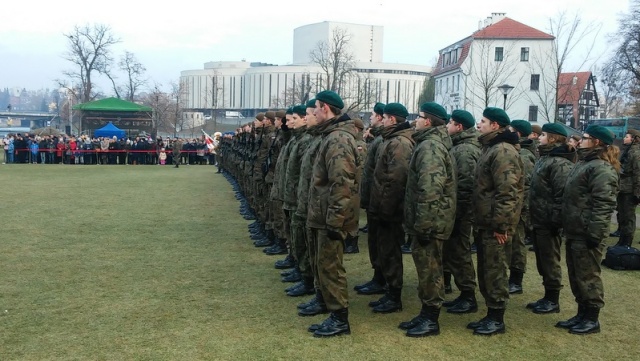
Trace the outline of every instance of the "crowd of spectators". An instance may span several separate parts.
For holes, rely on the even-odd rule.
[[[22,163],[39,164],[58,164],[113,165],[120,164],[139,165],[174,164],[174,146],[180,146],[180,164],[202,165],[215,164],[215,155],[209,149],[203,139],[197,138],[186,139],[182,138],[165,138],[159,137],[155,140],[149,137],[118,138],[80,136],[54,135],[37,135],[25,133],[8,134],[5,138],[0,139],[0,143],[4,150],[4,164]]]

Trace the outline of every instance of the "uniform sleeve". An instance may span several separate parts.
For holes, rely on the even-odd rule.
[[[632,165],[632,185],[633,195],[640,198],[640,152],[634,152],[631,159]]]
[[[440,204],[439,200],[447,193],[444,188],[447,182],[446,166],[446,162],[442,154],[436,150],[432,145],[429,148],[416,154],[415,166],[418,177],[416,182],[417,188],[415,193],[416,197],[415,202],[415,210],[416,214],[415,219],[414,229],[421,234],[428,235],[432,234],[438,231],[436,227],[438,221],[443,221],[438,219],[440,213],[438,208]]]
[[[385,148],[387,153],[382,155],[383,158],[382,163],[385,168],[382,174],[381,184],[383,185],[382,192],[380,193],[381,199],[376,201],[380,204],[379,215],[384,219],[397,218],[397,212],[403,212],[402,203],[403,203],[412,151],[412,147],[410,143],[402,141],[396,143]]]
[[[500,147],[492,163],[492,171],[495,190],[494,197],[493,230],[502,234],[506,233],[512,226],[516,224],[520,214],[520,210],[523,193],[523,167],[522,162],[518,153],[514,151],[512,153],[505,145]]]
[[[552,213],[550,218],[556,228],[562,228],[562,205],[565,185],[569,174],[573,166],[573,163],[566,161],[562,161],[556,160],[551,168],[549,176],[551,190],[551,194],[553,198],[551,207]]]
[[[465,211],[465,208],[468,210],[472,204],[473,194],[475,186],[475,177],[477,161],[478,160],[469,149],[462,149],[455,154],[457,169],[457,187],[458,203],[465,207],[460,207],[459,211]]]
[[[607,164],[600,163],[590,169],[588,184],[589,184],[589,194],[591,198],[591,219],[586,222],[588,225],[588,236],[592,239],[597,240],[601,240],[608,237],[610,220],[612,213],[616,206],[616,199],[618,191],[618,174],[611,166]]]
[[[351,210],[349,206],[351,195],[351,190],[355,186],[357,167],[356,161],[357,153],[356,147],[354,138],[342,132],[338,132],[327,147],[326,158],[329,162],[327,167],[329,190],[327,207],[326,224],[330,230],[341,230],[346,219],[352,215],[345,214]]]

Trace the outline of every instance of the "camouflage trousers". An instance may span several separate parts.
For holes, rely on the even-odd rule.
[[[272,228],[279,239],[286,239],[284,228],[284,212],[282,208],[282,201],[272,199],[269,204],[271,209],[270,213],[272,217]]]
[[[517,271],[524,273],[526,272],[527,255],[528,251],[527,247],[525,244],[525,222],[521,219],[509,238],[511,239],[510,246],[507,250],[507,254],[509,262],[509,269]]]
[[[263,200],[264,204],[263,203],[265,222],[264,221],[265,229],[267,230],[272,230],[273,228],[273,224],[271,204],[272,203],[269,199],[269,196],[271,189],[272,184],[265,183],[265,187],[266,187]]]
[[[284,236],[283,238],[287,240],[290,248],[291,246],[291,218],[292,214],[291,211],[282,209],[283,217],[283,232]],[[282,204],[282,202],[279,203]]]
[[[589,307],[595,307],[600,308],[604,307],[604,289],[601,274],[601,261],[605,245],[602,241],[597,248],[588,249],[586,241],[580,240],[571,240],[567,239],[566,246],[566,258],[567,268],[571,289],[577,303]]]
[[[293,214],[290,228],[291,232],[291,240],[290,242],[292,254],[298,263],[299,268],[303,278],[313,278],[314,276],[312,272],[309,259],[309,255],[307,247],[306,220],[295,215],[295,211],[291,211]]]
[[[373,269],[379,269],[378,256],[378,249],[377,234],[379,225],[377,220],[370,216],[367,211],[367,217],[368,231],[367,235],[369,259]]]
[[[534,227],[533,236],[533,242],[535,253],[537,270],[543,281],[544,290],[560,290],[563,288],[562,281],[561,255],[561,250],[562,238],[559,234],[559,230],[542,227]]]
[[[310,231],[310,244],[317,243],[317,249],[316,262],[318,270],[318,281],[319,287],[328,310],[333,311],[349,307],[346,272],[343,262],[343,257],[344,245],[342,240],[329,239],[326,230],[313,228]]]
[[[479,229],[474,232],[474,236],[477,244],[478,282],[480,291],[485,300],[487,307],[497,309],[505,309],[509,298],[508,285],[508,278],[507,273],[508,267],[507,248],[510,248],[509,238],[505,244],[500,245],[494,235],[492,230]]]
[[[635,213],[636,205],[634,197],[632,193],[623,193],[619,192],[617,198],[617,221],[621,237],[628,237],[629,239],[633,239],[636,229],[636,215]]]
[[[255,205],[254,209],[258,220],[264,223],[266,222],[266,214],[265,210],[266,206],[266,195],[264,192],[264,183],[258,181],[254,181],[253,184],[253,192],[252,192],[255,196]]]
[[[412,255],[418,275],[418,295],[423,305],[440,308],[444,300],[445,295],[444,290],[443,261],[443,240],[433,239],[423,245],[413,237],[412,250]]]
[[[404,243],[405,239],[405,233],[403,228],[401,222],[383,222],[379,220],[372,220],[375,224],[377,221],[377,232],[378,256],[377,260],[387,285],[391,288],[401,289],[403,285],[403,263],[401,247]],[[370,227],[369,232],[372,232]]]
[[[453,275],[455,284],[460,291],[464,291],[475,292],[476,286],[476,274],[471,253],[471,238],[472,222],[469,217],[465,217],[456,219],[454,227],[450,237],[444,244],[443,255],[443,260],[444,270]]]
[[[319,291],[320,285],[318,279],[318,274],[319,274],[317,261],[318,263],[318,250],[317,237],[315,238],[312,237],[312,229],[307,227],[305,229],[306,235],[305,239],[307,243],[307,247],[309,264],[310,270],[314,278],[314,288]]]

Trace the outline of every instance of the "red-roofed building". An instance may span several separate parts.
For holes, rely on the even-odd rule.
[[[438,62],[432,73],[435,83],[435,101],[443,105],[449,113],[456,109],[464,109],[471,112],[478,121],[481,117],[483,110],[488,106],[504,107],[512,119],[524,119],[534,122],[547,121],[555,116],[556,102],[555,81],[554,58],[554,36],[506,17],[504,13],[494,13],[480,24],[479,29],[467,37],[442,49],[439,53]],[[506,85],[513,87],[505,98],[499,86]]]
[[[585,72],[561,73],[559,77],[558,84],[557,105],[558,103],[558,119],[562,120],[568,125],[577,129],[583,129],[583,125],[587,123],[589,119],[595,118],[598,112],[599,102],[596,87],[596,79],[590,71]]]

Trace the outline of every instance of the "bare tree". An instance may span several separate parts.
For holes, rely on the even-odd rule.
[[[144,75],[146,68],[138,61],[133,53],[128,51],[125,51],[118,63],[119,70],[124,72],[126,77],[126,83],[122,85],[117,85],[116,82],[117,77],[108,65],[103,72],[108,77],[112,84],[112,88],[117,98],[121,98],[121,93],[125,93],[125,99],[133,102],[139,89],[146,84],[147,79]]]
[[[340,93],[341,89],[347,77],[353,70],[355,63],[354,58],[350,49],[350,41],[352,36],[343,28],[337,27],[332,31],[329,43],[322,41],[318,43],[316,48],[311,51],[309,55],[312,62],[316,64],[322,69],[324,84],[324,90],[331,90]]]
[[[77,26],[69,33],[64,34],[68,41],[68,49],[64,56],[64,58],[74,64],[77,68],[62,72],[69,79],[61,80],[57,80],[60,86],[68,89],[73,92],[78,92],[75,96],[82,103],[88,102],[95,98],[96,94],[94,90],[93,81],[94,74],[104,74],[113,61],[111,54],[111,47],[121,41],[112,35],[110,27],[102,24],[95,24],[93,25]],[[74,84],[78,86],[76,89]],[[70,81],[72,85],[67,82]]]
[[[307,72],[294,77],[294,80],[277,96],[273,96],[270,100],[269,108],[282,108],[296,104],[305,104],[310,98],[310,92],[317,86],[312,80],[311,74]]]

